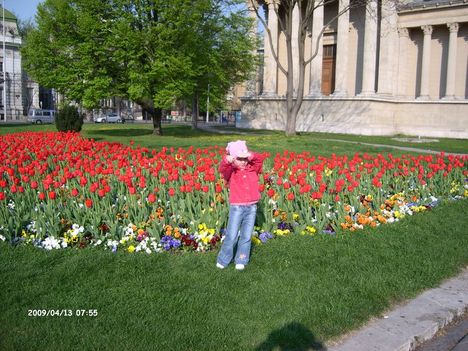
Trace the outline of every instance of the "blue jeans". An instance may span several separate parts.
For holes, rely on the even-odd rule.
[[[228,224],[225,237],[220,251],[218,255],[217,262],[224,266],[228,266],[234,256],[234,248],[237,242],[237,249],[235,259],[235,264],[242,264],[246,265],[249,261],[250,254],[251,240],[256,217],[257,205],[253,204],[254,205],[230,205]]]

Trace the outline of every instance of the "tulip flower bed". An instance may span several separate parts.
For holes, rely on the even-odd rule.
[[[50,132],[26,132],[0,136],[0,239],[15,244],[30,244],[47,249],[97,247],[114,251],[142,252],[183,251],[207,251],[217,246],[221,239],[228,215],[227,189],[217,169],[225,147],[151,150],[138,146],[96,141],[83,138],[78,134]],[[305,153],[286,152],[268,156],[264,164],[260,188],[263,195],[259,207],[254,243],[261,244],[275,237],[295,233],[301,235],[319,235],[350,231],[397,221],[408,215],[430,209],[442,200],[467,197],[468,156],[422,156],[364,155],[323,157]]]

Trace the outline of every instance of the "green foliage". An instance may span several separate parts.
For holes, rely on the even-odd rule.
[[[170,108],[176,100],[191,100],[194,95],[204,93],[209,82],[211,88],[210,97],[214,103],[223,100],[230,87],[244,79],[254,67],[255,61],[253,51],[254,43],[249,34],[252,22],[237,9],[238,0],[174,0],[170,2],[163,0],[142,0],[138,1],[122,0],[46,0],[39,5],[36,18],[37,28],[30,31],[21,50],[26,71],[42,85],[56,89],[70,100],[80,102],[86,108],[98,107],[100,99],[116,96],[129,98],[147,108]]]
[[[55,118],[55,122],[57,130],[64,132],[69,131],[80,132],[82,128],[83,122],[83,117],[75,106],[69,105],[65,105],[60,108]]]

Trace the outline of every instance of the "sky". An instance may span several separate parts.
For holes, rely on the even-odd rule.
[[[5,6],[5,10],[6,9],[14,13],[19,19],[24,20],[30,19],[34,20],[34,18],[36,11],[37,5],[44,1],[42,0],[0,0],[0,7],[4,1]]]

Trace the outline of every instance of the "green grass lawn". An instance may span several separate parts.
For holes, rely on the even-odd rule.
[[[413,297],[424,289],[436,286],[445,278],[452,276],[468,263],[466,228],[468,224],[468,200],[441,205],[430,212],[422,213],[395,224],[383,226],[379,230],[358,232],[334,237],[323,235],[312,237],[293,236],[272,241],[265,245],[254,248],[251,263],[244,272],[235,271],[231,265],[222,271],[215,268],[215,253],[174,255],[117,254],[89,249],[47,252],[29,247],[10,248],[2,244],[0,259],[0,350],[63,350],[68,349],[145,350],[270,350],[276,345],[282,345],[284,350],[315,348],[329,340],[363,324],[372,316],[379,316],[394,303]],[[98,310],[98,317],[29,317],[27,311],[36,309]]]
[[[331,340],[364,324],[371,317],[381,315],[394,304],[413,297],[422,291],[439,285],[441,281],[456,274],[468,264],[468,236],[465,231],[468,224],[468,199],[440,205],[434,209],[376,229],[330,236],[321,234],[314,237],[292,236],[273,240],[264,245],[254,247],[250,264],[243,272],[235,271],[232,265],[222,271],[215,268],[216,252],[204,254],[136,254],[114,253],[92,249],[48,252],[30,247],[11,247],[0,242],[0,350],[266,350],[271,350],[277,346],[284,350],[318,349]],[[324,141],[313,134],[287,138],[276,132],[247,135],[215,135],[203,132],[195,132],[184,126],[167,126],[164,137],[151,136],[151,125],[102,125],[86,124],[82,135],[99,140],[130,142],[152,148],[221,145],[238,137],[246,139],[252,148],[274,152],[288,149],[297,151],[308,150],[315,154],[367,152],[390,152],[364,145],[342,144]],[[72,316],[28,317],[28,311],[38,309],[53,310],[72,310]],[[0,126],[0,134],[28,130],[55,130],[54,126]],[[77,316],[75,310],[97,310],[98,316]]]
[[[347,154],[352,154],[356,152],[385,153],[401,154],[406,152],[385,147],[375,147],[364,144],[367,143],[429,149],[439,151],[459,153],[468,153],[468,140],[462,139],[450,139],[438,138],[439,142],[427,143],[397,142],[391,137],[344,135],[346,134],[312,133],[302,133],[296,136],[286,138],[283,132],[275,131],[237,129],[230,127],[218,127],[225,132],[229,130],[230,134],[218,134],[202,131],[193,131],[189,125],[163,125],[164,136],[160,137],[152,135],[152,123],[138,123],[121,125],[115,124],[90,124],[83,125],[82,135],[86,137],[104,141],[117,141],[127,144],[132,140],[142,146],[150,148],[160,148],[164,146],[186,148],[191,146],[202,147],[213,145],[223,145],[230,141],[237,139],[247,140],[249,146],[254,149],[275,152],[280,152],[285,149],[300,151],[308,150],[316,154],[329,155],[334,153]],[[0,125],[0,134],[19,132],[23,131],[56,130],[55,125],[33,125],[18,124],[14,125]],[[336,139],[356,142],[357,144],[342,143],[326,139]]]

